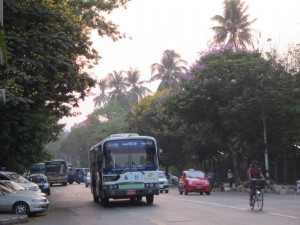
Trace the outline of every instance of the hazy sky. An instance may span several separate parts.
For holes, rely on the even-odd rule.
[[[102,57],[99,63],[91,73],[93,78],[99,79],[103,78],[109,73],[113,71],[127,70],[131,67],[141,70],[142,80],[150,80],[150,65],[153,63],[159,63],[164,50],[169,49],[173,49],[185,60],[191,65],[198,57],[199,52],[207,50],[207,43],[212,38],[213,34],[210,28],[218,24],[210,20],[215,14],[223,15],[223,0],[132,0],[127,6],[127,10],[123,9],[115,10],[109,17],[119,26],[119,30],[131,38],[114,42],[107,38],[101,38],[94,36],[95,41],[94,45]],[[252,28],[261,31],[260,48],[267,47],[267,39],[272,38],[272,46],[281,49],[283,52],[291,42],[300,42],[300,0],[245,0],[245,5],[249,6],[248,13],[251,19],[257,19]],[[80,111],[81,115],[75,118],[68,118],[63,120],[64,123],[68,123],[68,130],[74,123],[78,123],[86,118],[86,115],[92,112],[94,108],[93,99],[95,95],[86,99],[86,101],[81,103],[81,107],[73,110]],[[156,84],[149,85],[149,89],[156,90]],[[93,93],[97,94],[98,88],[93,90]]]

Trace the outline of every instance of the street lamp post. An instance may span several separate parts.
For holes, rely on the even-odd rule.
[[[264,143],[265,147],[264,154],[265,161],[266,177],[268,181],[269,179],[269,162],[268,151],[267,134],[266,117],[264,107],[264,101],[262,104],[262,117],[263,127]],[[261,87],[263,90],[264,91],[263,83],[263,79],[261,79],[261,83],[260,81]]]
[[[265,161],[266,177],[268,181],[270,177],[269,172],[269,164],[268,151],[267,134],[266,117],[264,109],[264,101],[262,104],[262,119],[263,127],[264,143],[265,147],[264,154]],[[238,83],[237,80],[233,79],[232,78],[231,83],[234,84],[234,85]],[[262,89],[264,88],[263,85],[263,80],[262,78],[260,84]]]
[[[269,180],[269,163],[268,152],[267,137],[266,122],[265,113],[264,115],[264,111],[263,109],[262,119],[263,123],[264,137],[265,152],[264,150],[265,163],[266,175],[267,180]]]

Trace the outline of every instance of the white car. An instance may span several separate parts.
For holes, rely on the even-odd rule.
[[[159,171],[159,189],[160,193],[163,193],[164,190],[166,194],[167,193],[169,192],[169,181],[167,179],[164,171]]]
[[[24,177],[14,172],[6,171],[0,171],[0,180],[12,180],[18,183],[26,189],[28,190],[35,191],[40,191],[40,189],[38,185],[32,182],[31,182]]]
[[[90,172],[88,172],[85,180],[85,187],[89,187],[91,184],[90,176]]]
[[[49,202],[47,198],[42,196],[25,194],[21,192],[17,192],[10,189],[0,184],[0,211],[13,213],[19,215],[27,215],[35,213],[40,213],[45,211],[48,210],[49,206]]]

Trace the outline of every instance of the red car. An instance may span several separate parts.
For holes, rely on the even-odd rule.
[[[180,177],[179,186],[179,192],[181,195],[184,191],[185,195],[188,195],[189,192],[193,192],[200,193],[202,196],[204,192],[205,193],[208,195],[210,195],[210,186],[208,178],[206,177],[204,172],[203,171],[190,169],[190,170],[182,172],[182,176]]]

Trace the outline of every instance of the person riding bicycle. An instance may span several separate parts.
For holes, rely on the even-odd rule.
[[[253,179],[265,179],[263,175],[260,167],[259,166],[259,162],[257,161],[253,161],[250,165],[250,166],[247,173],[248,173],[248,177],[250,182],[249,181],[250,185],[249,201],[250,206],[253,206],[254,202],[253,203],[253,199],[255,188],[252,184]]]

